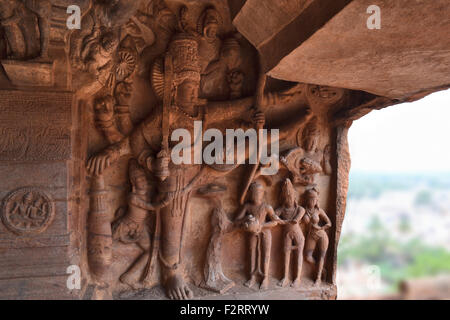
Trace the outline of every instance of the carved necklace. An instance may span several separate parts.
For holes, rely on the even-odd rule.
[[[171,108],[187,117],[193,120],[198,120],[200,117],[201,116],[199,111],[197,111],[197,115],[193,116],[188,113],[181,108],[176,105],[172,105]]]
[[[313,209],[306,208],[306,213],[311,219],[315,213],[316,208],[311,208]]]

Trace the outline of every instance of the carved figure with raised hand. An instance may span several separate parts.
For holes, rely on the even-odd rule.
[[[135,159],[131,159],[129,163],[129,178],[132,186],[132,190],[128,198],[128,211],[113,224],[113,239],[121,241],[122,243],[129,244],[135,243],[142,251],[141,255],[136,259],[128,270],[120,276],[120,281],[127,284],[134,289],[141,288],[145,273],[145,267],[149,260],[151,240],[150,239],[150,231],[148,221],[149,212],[157,210],[168,205],[170,199],[166,198],[157,203],[151,203],[149,191],[150,187],[144,170]]]
[[[250,278],[244,285],[251,288],[256,282],[258,275],[262,275],[263,279],[260,286],[261,289],[267,289],[269,285],[270,256],[272,241],[271,228],[283,222],[275,213],[272,207],[264,201],[264,195],[265,193],[263,185],[258,182],[253,182],[250,187],[249,191],[250,197],[250,201],[244,204],[236,219],[236,223],[241,224],[244,230],[250,233]]]
[[[279,286],[286,287],[289,282],[289,273],[291,256],[296,255],[295,272],[296,272],[292,287],[299,287],[301,280],[301,275],[303,260],[303,252],[305,240],[300,224],[305,213],[305,209],[298,204],[296,192],[289,178],[282,183],[281,197],[282,205],[276,211],[276,213],[285,223],[283,227],[283,242],[284,264],[284,278],[279,282]]]
[[[315,264],[316,262],[313,256],[316,249],[318,249],[319,259],[317,274],[315,281],[316,284],[321,284],[324,262],[329,243],[329,239],[326,230],[330,228],[332,225],[331,221],[323,210],[320,208],[318,203],[319,199],[319,193],[317,189],[309,189],[305,194],[305,208],[306,212],[304,218],[304,220],[307,226],[307,234],[305,247],[306,259],[309,263]]]

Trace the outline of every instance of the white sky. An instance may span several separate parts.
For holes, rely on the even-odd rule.
[[[362,118],[354,122],[349,132],[349,141],[352,160],[352,171],[389,172],[450,172],[450,90],[435,93],[415,102],[392,106],[382,110],[374,111]]]

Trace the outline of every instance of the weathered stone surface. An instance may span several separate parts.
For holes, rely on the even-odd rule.
[[[447,42],[441,30],[448,27],[448,20],[430,23],[446,10],[440,0],[430,3],[381,1],[383,13],[382,29],[374,31],[349,27],[348,21],[365,24],[365,0],[327,0],[249,1],[238,0],[164,1],[160,0],[74,1],[82,8],[81,30],[68,31],[65,25],[67,0],[9,0],[0,3],[0,297],[11,299],[62,298],[113,299],[336,299],[337,250],[345,209],[350,161],[346,135],[351,123],[369,112],[404,101],[417,99],[448,83]],[[227,141],[230,129],[249,135],[250,144],[235,148]],[[80,288],[67,288],[67,267],[81,271]],[[408,27],[396,23],[406,23],[418,15],[404,8],[426,8],[431,15]],[[219,160],[223,152],[231,156],[231,164]],[[417,32],[418,39],[404,37],[407,31]],[[437,32],[427,38],[421,28]],[[256,133],[266,128],[268,138]],[[181,135],[184,149],[175,137]],[[406,62],[415,61],[414,70]]]
[[[355,0],[300,46],[285,56],[269,73],[273,77],[285,80],[319,84],[365,91],[393,99],[404,99],[419,92],[441,88],[450,84],[450,37],[448,36],[450,28],[450,8],[446,0],[427,1],[405,0],[394,1],[386,0],[376,2],[381,10],[381,30],[368,30],[367,21],[370,15],[365,12],[375,2],[368,0]]]

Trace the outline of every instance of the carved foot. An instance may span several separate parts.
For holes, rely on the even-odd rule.
[[[320,286],[321,284],[321,279],[319,278],[318,280],[317,278],[314,284],[314,286]]]
[[[256,281],[256,278],[253,274],[252,277],[243,285],[249,288],[253,287],[255,285]]]
[[[182,300],[191,299],[193,298],[193,294],[184,280],[182,275],[178,274],[170,275],[165,284],[166,293],[169,298],[169,299],[176,300]]]
[[[284,278],[278,282],[278,286],[283,287],[283,288],[287,286],[289,282],[287,277]]]
[[[119,279],[120,281],[121,282],[129,286],[134,290],[137,290],[142,288],[143,287],[142,285],[137,278],[132,275],[128,273],[125,273],[121,275]]]
[[[268,277],[264,277],[264,278],[260,286],[260,290],[267,290],[269,286],[269,279]]]
[[[298,279],[295,279],[291,285],[292,288],[299,288],[301,283],[301,280],[297,278]]]

